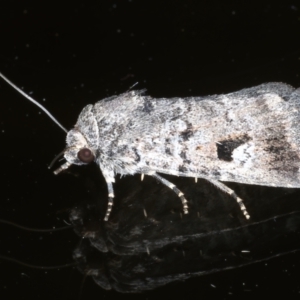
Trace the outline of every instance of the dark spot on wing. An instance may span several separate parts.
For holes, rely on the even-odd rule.
[[[287,101],[285,102],[289,101],[290,97],[290,95],[286,96],[282,96],[281,98],[285,101]]]
[[[144,101],[142,111],[147,113],[151,113],[154,109],[153,102],[152,104],[151,99],[145,98]]]
[[[183,131],[180,133],[180,137],[181,137],[183,141],[185,141],[189,140],[189,138],[193,136],[194,133],[192,124],[191,123],[187,123],[187,128]]]
[[[287,137],[283,133],[282,135],[283,130],[276,132],[273,128],[273,132],[269,131],[267,136],[265,140],[266,146],[264,150],[270,153],[269,158],[269,170],[276,170],[281,173],[294,174],[298,177],[298,172],[300,163],[300,159],[297,152],[293,148],[289,142]]]
[[[135,159],[133,159],[137,162],[138,162],[142,159],[141,158],[136,148],[134,147],[131,149],[133,150],[135,155]]]
[[[212,175],[217,177],[221,175],[221,173],[217,170],[213,170],[212,173]]]
[[[169,147],[166,147],[165,149],[165,153],[169,155],[172,155],[171,151]]]
[[[186,159],[186,152],[185,151],[181,151],[180,156],[182,159]]]
[[[250,137],[246,134],[242,135],[233,137],[228,137],[230,138],[219,141],[216,143],[217,149],[217,154],[219,159],[221,160],[228,161],[228,162],[232,161],[232,154],[233,150],[250,140]]]
[[[183,163],[186,164],[190,164],[191,162],[191,160],[187,159],[186,153],[183,149],[183,151],[181,151],[180,156],[183,160]]]
[[[170,166],[168,162],[164,162],[163,164],[163,168],[166,170],[167,170],[171,167]]]
[[[201,169],[198,170],[199,175],[209,176],[210,174],[210,172],[211,170],[204,166],[201,166]]]
[[[189,170],[185,167],[187,166],[181,165],[178,167],[178,171],[181,173],[187,173],[188,171]]]

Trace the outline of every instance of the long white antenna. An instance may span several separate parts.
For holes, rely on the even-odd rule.
[[[67,133],[68,132],[66,128],[63,127],[49,111],[43,106],[38,102],[32,98],[23,91],[18,87],[14,84],[7,78],[1,73],[0,72],[0,77],[3,79],[11,86],[26,98],[37,106],[47,114],[59,127]]]

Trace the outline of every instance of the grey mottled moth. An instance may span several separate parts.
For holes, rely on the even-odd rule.
[[[159,175],[159,173],[188,177],[203,178],[224,192],[232,196],[238,202],[245,217],[250,218],[242,201],[234,191],[221,182],[232,182],[279,187],[300,188],[300,137],[300,90],[282,83],[268,83],[229,94],[200,97],[157,99],[144,95],[144,91],[131,91],[104,99],[93,105],[87,105],[82,111],[73,129],[68,132],[38,103],[8,80],[4,75],[0,74],[3,79],[46,112],[61,127],[67,132],[67,146],[64,152],[66,163],[56,170],[55,175],[73,164],[80,165],[97,162],[108,186],[108,205],[105,217],[106,222],[112,209],[114,194],[113,186],[116,174],[126,175],[140,173],[143,179],[144,174],[152,176],[175,192],[181,200],[184,214],[188,213],[188,205],[183,193],[173,184]]]

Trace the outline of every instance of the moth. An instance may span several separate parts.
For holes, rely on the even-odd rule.
[[[120,95],[106,98],[93,105],[87,105],[80,114],[74,128],[67,132],[47,110],[0,73],[1,77],[19,92],[46,112],[67,134],[64,156],[66,162],[53,173],[58,174],[73,164],[82,166],[96,161],[105,179],[108,190],[108,205],[104,220],[108,221],[113,205],[114,191],[113,186],[116,174],[125,175],[141,174],[141,180],[146,175],[152,176],[176,193],[181,200],[184,214],[188,214],[188,202],[183,193],[173,184],[159,174],[166,174],[186,177],[201,178],[208,181],[217,188],[228,194],[237,201],[245,217],[250,218],[243,201],[224,182],[236,182],[246,184],[293,188],[300,188],[300,137],[300,90],[283,83],[268,83],[224,95],[215,95],[203,97],[171,98],[155,98],[145,95],[145,90],[126,92]]]

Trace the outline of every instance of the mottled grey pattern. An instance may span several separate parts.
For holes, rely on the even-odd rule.
[[[300,90],[282,83],[268,83],[225,95],[216,95],[205,97],[173,98],[169,99],[163,98],[157,99],[143,95],[143,91],[132,91],[102,100],[93,105],[86,106],[80,115],[75,128],[68,133],[65,157],[70,164],[84,164],[77,157],[78,150],[86,147],[92,151],[109,187],[111,199],[113,197],[112,184],[117,173],[123,175],[141,173],[150,175],[160,180],[155,173],[159,173],[207,179],[215,185],[238,199],[230,189],[218,181],[228,181],[259,185],[289,187],[300,187],[300,137]],[[162,182],[173,189],[181,198],[182,194],[169,182]],[[186,199],[182,198],[184,205]]]

